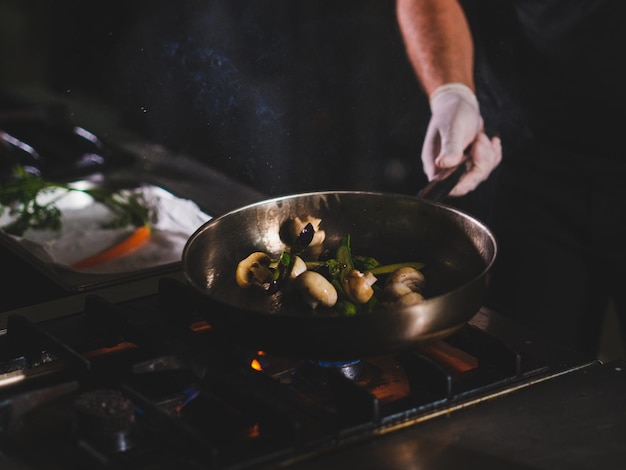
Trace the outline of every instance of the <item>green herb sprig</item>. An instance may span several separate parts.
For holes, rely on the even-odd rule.
[[[60,210],[57,206],[58,201],[68,193],[64,193],[44,203],[40,202],[42,195],[61,189],[71,192],[79,192],[87,194],[96,201],[106,206],[114,215],[114,219],[104,224],[102,228],[116,228],[131,225],[135,226],[150,225],[155,216],[155,212],[141,195],[133,194],[126,195],[114,190],[103,188],[79,189],[66,184],[48,181],[39,176],[30,174],[22,167],[17,166],[13,171],[14,177],[6,183],[0,186],[0,217],[7,211],[9,215],[16,218],[0,229],[15,236],[23,236],[28,229],[46,230],[60,230],[62,223],[62,215]]]

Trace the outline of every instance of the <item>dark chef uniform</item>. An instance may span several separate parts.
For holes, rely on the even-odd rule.
[[[564,344],[595,355],[602,321],[609,299],[613,298],[620,312],[626,313],[623,291],[626,284],[626,195],[622,188],[626,174],[626,74],[626,36],[622,20],[626,15],[626,1],[477,1],[464,2],[476,43],[477,92],[487,130],[501,134],[503,146],[503,162],[489,181],[473,194],[458,201],[459,205],[482,216],[495,232],[500,243],[497,264],[493,274],[489,303],[494,308]]]

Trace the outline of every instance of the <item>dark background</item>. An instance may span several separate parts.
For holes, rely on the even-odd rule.
[[[148,140],[189,155],[269,195],[321,189],[360,189],[415,193],[426,183],[418,160],[428,116],[427,103],[408,64],[396,21],[393,1],[368,0],[314,1],[289,0],[122,1],[0,0],[0,52],[5,60],[0,69],[1,90],[41,88],[73,102],[93,103],[94,109],[104,107],[115,116],[116,124]]]

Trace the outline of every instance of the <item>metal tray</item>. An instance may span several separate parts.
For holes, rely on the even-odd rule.
[[[148,187],[166,191],[182,203],[193,203],[206,216],[206,220],[222,212],[262,199],[263,195],[226,177],[194,159],[181,155],[175,155],[160,146],[138,142],[126,142],[124,150],[134,157],[125,165],[121,165],[84,176],[74,182],[90,183],[129,189],[143,187]],[[0,244],[18,255],[68,292],[80,292],[150,276],[176,271],[180,269],[180,258],[163,262],[156,260],[152,265],[126,271],[106,272],[89,272],[77,271],[65,265],[46,260],[32,244],[22,242],[0,230]],[[197,228],[193,224],[186,227],[189,236],[192,232],[191,227]],[[200,220],[195,218],[198,228],[201,224]]]

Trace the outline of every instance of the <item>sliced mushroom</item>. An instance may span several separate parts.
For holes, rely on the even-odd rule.
[[[287,221],[285,227],[288,233],[288,239],[292,241],[298,238],[298,237],[307,224],[310,222],[315,232],[312,240],[308,246],[313,247],[321,245],[325,239],[325,231],[319,229],[321,223],[321,219],[310,216],[303,219],[296,217]]]
[[[374,293],[372,286],[377,280],[376,276],[369,272],[363,273],[353,268],[345,277],[343,281],[343,286],[347,296],[356,303],[363,304],[367,303],[373,295]]]
[[[319,305],[326,307],[331,307],[335,305],[338,297],[337,292],[333,285],[320,273],[313,271],[307,270],[295,278],[295,285],[298,291],[302,293],[306,302],[314,309]]]
[[[289,278],[294,279],[299,275],[307,270],[307,266],[305,261],[300,257],[299,256],[295,256],[294,262]]]
[[[273,276],[273,272],[270,268],[271,258],[266,253],[260,252],[254,252],[246,258],[239,262],[236,271],[236,281],[239,286],[245,288],[255,285],[262,285],[271,281]]]

